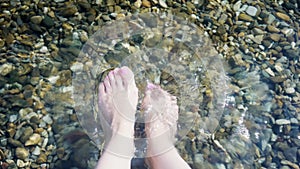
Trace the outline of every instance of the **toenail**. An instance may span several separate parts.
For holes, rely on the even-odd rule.
[[[157,86],[151,83],[148,83],[147,85],[147,89],[155,89],[156,87]]]

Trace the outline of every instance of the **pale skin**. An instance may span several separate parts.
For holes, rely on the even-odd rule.
[[[113,69],[99,86],[99,107],[107,124],[108,132],[111,132],[109,142],[106,147],[104,152],[98,162],[96,169],[130,169],[131,165],[131,160],[134,154],[134,122],[136,109],[138,101],[138,90],[135,84],[133,72],[127,67]],[[172,168],[181,169],[190,169],[189,165],[181,158],[175,147],[173,142],[176,129],[176,123],[178,116],[178,109],[176,97],[172,96],[158,86],[152,84],[148,84],[142,106],[145,110],[146,132],[148,140],[147,157],[147,164],[154,169],[168,169]]]

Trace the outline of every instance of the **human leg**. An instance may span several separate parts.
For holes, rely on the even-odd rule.
[[[177,101],[176,97],[172,96],[158,86],[149,83],[143,103],[143,106],[146,112],[146,132],[148,140],[148,149],[147,151],[148,163],[152,169],[168,169],[172,168],[181,169],[190,169],[189,165],[181,158],[174,145],[174,138],[176,131],[177,127],[178,111]]]
[[[137,102],[138,96],[138,91],[135,84],[133,72],[127,67],[123,67],[121,68],[117,68],[109,73],[104,82],[100,83],[99,88],[99,108],[101,111],[102,120],[102,124],[103,128],[107,128],[106,133],[110,132],[108,142],[96,168],[97,169],[123,169],[130,168],[130,163],[133,156],[134,150],[134,122]]]

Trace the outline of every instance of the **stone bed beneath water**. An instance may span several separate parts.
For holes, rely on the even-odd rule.
[[[73,72],[73,80],[75,107],[79,120],[84,128],[100,149],[103,143],[103,134],[100,124],[99,112],[97,109],[97,94],[95,90],[101,78],[105,77],[106,71],[113,69],[114,67],[127,66],[132,69],[135,74],[136,82],[140,92],[140,104],[144,94],[146,83],[148,81],[159,85],[177,97],[180,110],[178,124],[178,142],[186,142],[185,137],[191,129],[196,127],[195,131],[198,136],[201,128],[203,132],[211,134],[216,128],[224,109],[228,87],[226,76],[221,59],[213,47],[208,36],[203,33],[197,26],[192,23],[168,14],[161,14],[148,13],[131,16],[106,25],[93,35],[85,45],[82,50],[77,60],[71,68]],[[143,114],[138,110],[136,134],[140,139],[136,141],[137,150],[136,157],[144,157],[146,142],[143,138],[145,134],[143,127]]]
[[[38,1],[32,0],[22,1],[14,0],[0,3],[1,12],[0,23],[0,75],[0,159],[2,168],[92,168],[99,157],[99,151],[90,141],[88,137],[83,133],[74,110],[72,96],[72,72],[70,68],[79,53],[82,46],[88,38],[108,21],[118,19],[136,12],[144,13],[149,11],[158,12],[166,11],[189,19],[203,29],[213,41],[216,50],[225,60],[229,67],[225,66],[227,75],[230,79],[229,87],[232,92],[228,94],[226,107],[219,123],[219,128],[212,134],[193,128],[186,138],[177,146],[182,156],[195,168],[299,168],[300,155],[299,126],[299,111],[300,89],[299,76],[300,72],[299,53],[300,36],[299,25],[299,3],[293,0],[289,1],[251,1],[177,1],[169,0],[165,1],[145,0],[133,2],[125,0],[91,1],[84,0],[74,1],[63,0],[47,1]],[[247,167],[249,162],[256,163],[251,167]]]

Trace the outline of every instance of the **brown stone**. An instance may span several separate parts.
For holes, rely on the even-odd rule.
[[[68,17],[73,16],[77,11],[78,13],[78,10],[76,6],[75,5],[71,5],[61,10],[61,15],[65,17]]]
[[[286,21],[290,21],[290,17],[286,14],[280,12],[276,12],[276,16],[281,19]]]
[[[29,155],[29,154],[28,150],[24,148],[19,147],[17,148],[16,149],[16,157],[23,160],[27,158]]]
[[[6,38],[5,40],[7,44],[11,44],[14,40],[15,39],[13,35],[9,33]]]
[[[267,28],[268,31],[272,33],[277,33],[281,31],[277,28],[271,25],[268,25]]]
[[[151,7],[151,2],[147,0],[142,0],[142,6],[147,7],[147,8]]]
[[[47,162],[47,155],[44,153],[40,154],[40,155],[37,160],[36,162],[40,164],[43,163]]]
[[[246,14],[242,13],[239,15],[239,19],[245,21],[252,22],[253,20],[254,19],[250,16]]]
[[[274,33],[270,35],[270,37],[273,41],[278,42],[280,40],[281,36],[280,34],[276,34]]]

